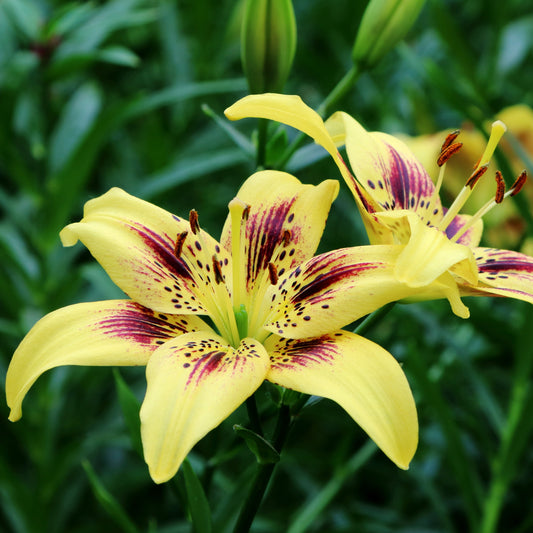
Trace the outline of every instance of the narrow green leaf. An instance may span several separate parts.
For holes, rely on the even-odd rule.
[[[271,464],[279,462],[280,458],[279,452],[265,439],[253,431],[240,425],[235,424],[233,428],[237,435],[243,438],[249,448],[256,457],[258,464]]]
[[[212,523],[211,514],[208,501],[200,481],[197,476],[188,459],[185,459],[181,467],[183,472],[187,494],[189,510],[195,533],[212,533]]]
[[[213,111],[207,104],[202,104],[202,111],[208,116],[214,120],[215,122],[230,138],[249,158],[253,158],[255,155],[255,148],[248,138],[238,131],[233,124]]]
[[[138,533],[138,530],[118,501],[114,497],[105,487],[96,474],[89,461],[83,460],[82,465],[86,473],[94,495],[104,509],[115,522],[121,530],[127,533]]]
[[[12,20],[13,24],[26,40],[31,41],[37,40],[42,26],[42,14],[39,9],[39,4],[29,0],[2,0],[3,7],[9,18]]]
[[[316,521],[327,506],[334,498],[342,488],[345,482],[359,470],[374,454],[378,449],[372,440],[368,440],[352,457],[337,470],[326,485],[308,502],[297,512],[287,533],[304,533]]]
[[[140,430],[140,420],[139,416],[140,402],[123,379],[118,369],[114,368],[113,371],[114,378],[120,405],[130,435],[132,446],[137,453],[142,457],[143,455],[143,451]]]
[[[140,62],[140,58],[132,51],[122,46],[110,46],[98,51],[97,56],[96,56],[98,60],[104,62],[120,66],[133,67],[131,68],[138,66]]]
[[[101,92],[94,83],[85,83],[78,88],[64,107],[58,123],[51,135],[49,153],[49,172],[52,174],[59,171],[63,165],[67,162],[92,127],[102,107],[102,96]]]
[[[210,152],[209,157],[202,155],[198,155],[188,158],[178,157],[170,166],[159,172],[147,177],[140,186],[137,194],[148,200],[153,197],[195,179],[210,175],[220,170],[234,166],[246,161],[246,158],[239,149],[233,148]]]

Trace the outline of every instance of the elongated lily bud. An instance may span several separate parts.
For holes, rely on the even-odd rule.
[[[368,5],[363,15],[352,54],[353,61],[358,66],[372,67],[390,50],[400,41],[402,40],[417,18],[426,0],[370,0]]]
[[[281,92],[291,68],[296,48],[296,25],[293,7],[291,0],[245,0],[245,5],[241,37],[241,57],[244,71],[248,81],[250,93]]]

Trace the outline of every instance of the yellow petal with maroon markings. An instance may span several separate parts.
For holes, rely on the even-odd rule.
[[[318,246],[332,202],[336,198],[339,187],[338,182],[333,180],[325,180],[317,186],[302,184],[298,179],[287,173],[275,171],[261,171],[248,178],[235,197],[249,206],[245,220],[244,249],[244,273],[247,292],[251,296],[262,292],[262,283],[270,284],[269,265],[274,265],[279,275],[313,256]],[[221,236],[221,243],[226,249],[231,250],[231,217],[228,217]]]
[[[251,338],[243,339],[237,349],[232,348],[224,339],[215,334],[196,332],[169,341],[155,352],[147,365],[147,392],[140,412],[142,437],[145,459],[149,467],[151,476],[156,483],[162,483],[172,478],[189,451],[200,439],[224,420],[259,387],[265,378],[269,362],[267,353],[261,344]]]
[[[187,314],[210,314],[213,310],[212,295],[209,288],[216,284],[211,263],[212,255],[217,255],[224,277],[230,267],[228,253],[202,229],[196,236],[192,231],[188,220],[182,219],[150,203],[134,197],[115,187],[103,195],[86,203],[83,220],[65,227],[60,234],[64,246],[72,246],[80,239],[106,271],[114,282],[130,297],[143,305],[161,312]],[[180,250],[175,250],[178,242]]]
[[[480,283],[474,287],[465,284],[459,288],[464,295],[487,296],[503,296],[517,299],[533,303],[533,258],[524,254],[512,251],[486,248],[474,248],[473,252],[478,266]]]
[[[378,345],[364,338],[345,331],[339,331],[318,338],[298,340],[282,339],[274,336],[268,339],[265,344],[271,359],[271,366],[266,379],[282,386],[304,393],[329,398],[344,408],[391,460],[401,468],[407,469],[416,449],[418,441],[418,424],[415,404],[406,378],[399,364],[390,354]]]
[[[277,286],[269,289],[265,303],[269,310],[264,312],[267,317],[265,328],[273,333],[290,338],[299,338],[319,336],[342,327],[390,302],[406,298],[416,291],[397,280],[394,271],[395,262],[403,247],[399,246],[375,245],[341,249],[316,256],[280,277]]]
[[[145,365],[154,351],[167,340],[188,332],[210,328],[200,319],[193,316],[179,316],[154,312],[128,300],[110,300],[101,302],[81,303],[62,308],[47,315],[37,322],[20,344],[13,357],[6,376],[6,393],[8,405],[11,409],[10,419],[14,421],[22,417],[21,404],[26,393],[39,376],[47,370],[62,365],[92,365],[96,366],[133,365]]]

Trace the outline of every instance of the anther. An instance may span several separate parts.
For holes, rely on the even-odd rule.
[[[174,248],[174,252],[175,256],[179,259],[180,258],[184,243],[186,238],[188,234],[188,230],[178,234],[176,240]]]
[[[213,271],[215,276],[215,280],[216,284],[223,283],[224,283],[224,279],[220,264],[218,260],[216,255],[212,255],[212,263]]]
[[[272,262],[268,263],[269,274],[270,280],[272,285],[276,285],[278,281],[277,267],[272,263],[270,263]]]
[[[189,216],[189,221],[191,229],[193,233],[193,234],[197,234],[200,230],[198,219],[198,213],[194,209],[190,211]]]
[[[242,220],[246,222],[248,220],[249,216],[250,209],[250,205],[246,204],[246,206],[243,211],[242,216]]]
[[[523,170],[519,176],[517,177],[510,190],[510,196],[514,196],[519,193],[522,188],[524,185],[527,179],[527,174],[526,170]]]
[[[462,148],[463,144],[461,143],[453,143],[444,148],[441,152],[437,160],[437,165],[440,167],[446,163],[450,158]],[[446,140],[445,142],[444,144],[446,144]]]
[[[488,163],[485,163],[487,164],[481,166],[476,169],[468,179],[465,185],[465,187],[469,186],[471,190],[473,189],[477,182],[484,174],[487,171],[488,167]]]
[[[286,229],[285,229],[283,233],[282,242],[283,242],[283,246],[286,247],[290,242],[292,235],[290,230]]]
[[[449,134],[447,136],[441,147],[441,153],[443,152],[453,143],[460,133],[459,129],[453,131]]]
[[[502,173],[498,170],[495,175],[496,184],[497,188],[496,187],[495,202],[496,204],[500,204],[503,201],[505,193],[505,183],[503,179]]]

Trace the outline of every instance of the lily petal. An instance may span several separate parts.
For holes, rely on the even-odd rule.
[[[131,365],[145,365],[152,353],[164,342],[183,333],[209,328],[201,319],[193,316],[164,315],[160,313],[156,313],[129,300],[110,300],[108,301],[76,304],[56,310],[39,320],[23,340],[14,354],[7,373],[6,382],[7,403],[11,409],[10,420],[15,421],[22,417],[21,405],[24,397],[29,389],[40,375],[47,370],[62,365],[92,365],[96,366]]]
[[[282,386],[304,393],[321,396],[333,400],[345,409],[390,459],[401,468],[407,469],[416,449],[418,441],[418,425],[416,407],[406,378],[399,364],[390,354],[378,345],[364,338],[345,331],[338,331],[319,338],[300,340],[281,339],[273,336],[266,341],[265,345],[271,357],[271,366],[266,379]]]
[[[401,300],[413,294],[415,290],[398,281],[394,273],[394,265],[403,248],[402,246],[375,245],[341,249],[319,255],[290,271],[280,279],[277,285],[270,288],[265,299],[270,306],[270,312],[265,324],[267,330],[288,338],[317,337],[344,326],[392,301]]]
[[[336,147],[335,142],[320,116],[302,101],[298,95],[286,95],[270,93],[255,95],[249,95],[243,98],[225,110],[226,117],[231,120],[236,120],[248,117],[265,118],[280,122],[297,129],[311,137],[314,141],[328,151],[337,165],[343,177],[353,192],[356,201],[361,211],[373,211],[366,194],[361,190]]]
[[[434,184],[424,168],[407,146],[401,141],[393,136],[378,132],[368,132],[351,116],[343,112],[337,112],[325,123],[329,130],[337,131],[337,142],[342,139],[340,123],[343,125],[346,149],[352,169],[359,183],[378,206],[375,210],[409,209],[424,215],[431,203],[432,216],[442,216],[442,207],[438,195],[433,198],[435,190]]]
[[[477,266],[470,248],[461,244],[451,242],[445,234],[436,228],[428,226],[417,214],[405,210],[379,214],[380,219],[392,227],[400,222],[407,221],[410,229],[410,236],[395,265],[395,274],[399,280],[414,288],[424,287],[430,284],[448,270],[474,284],[477,282]]]
[[[458,238],[456,242],[472,248],[478,246],[481,240],[483,229],[483,220],[479,219],[467,230]],[[445,230],[447,235],[450,239],[467,224],[471,222],[472,216],[468,215],[458,214],[451,222]],[[443,210],[446,214],[447,209]]]
[[[131,298],[145,306],[161,312],[187,314],[209,314],[213,306],[211,295],[205,287],[216,285],[211,265],[213,255],[217,254],[224,277],[229,267],[229,254],[212,238],[202,230],[195,236],[192,232],[188,220],[182,219],[150,203],[132,196],[117,188],[113,188],[105,194],[86,203],[83,221],[68,225],[59,233],[64,246],[73,246],[79,239],[83,242],[116,284]],[[178,258],[175,253],[177,236],[188,231]]]
[[[479,278],[481,283],[474,287],[468,286],[461,287],[461,292],[467,295],[488,295],[509,297],[533,303],[533,258],[517,252],[504,250],[485,248],[475,248],[474,252],[479,270]]]
[[[331,204],[338,194],[339,184],[334,180],[326,180],[316,186],[302,184],[298,179],[287,173],[274,171],[262,171],[251,176],[243,185],[236,197],[250,206],[246,223],[245,248],[245,274],[248,293],[253,297],[252,293],[261,292],[261,282],[269,284],[269,264],[273,263],[276,267],[278,275],[313,256],[317,248],[324,229]],[[231,250],[231,217],[228,216],[221,238],[221,243],[226,249]]]
[[[145,459],[149,467],[151,476],[157,484],[171,479],[190,450],[198,441],[227,417],[258,388],[265,378],[269,362],[268,356],[263,346],[251,338],[243,339],[238,349],[231,348],[224,339],[213,333],[196,332],[184,335],[168,342],[157,350],[150,359],[147,366],[147,392],[140,412],[142,437]]]

